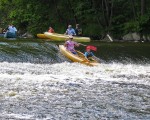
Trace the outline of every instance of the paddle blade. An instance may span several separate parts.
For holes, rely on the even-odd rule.
[[[90,45],[85,48],[87,49],[91,49],[89,50],[97,51],[97,47]]]

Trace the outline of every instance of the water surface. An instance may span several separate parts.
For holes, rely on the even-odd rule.
[[[1,41],[0,44],[0,119],[5,120],[11,119],[18,120],[101,120],[146,120],[150,119],[150,69],[149,44],[143,43],[99,43],[101,42],[83,43],[86,44],[96,45],[99,51],[94,54],[102,60],[100,66],[92,67],[87,66],[77,63],[72,63],[68,60],[59,52],[58,45],[63,43],[50,42],[31,40],[21,40],[19,41]],[[84,52],[85,47],[81,46],[78,48]]]

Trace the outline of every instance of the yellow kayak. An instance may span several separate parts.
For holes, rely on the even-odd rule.
[[[59,45],[60,52],[66,57],[71,60],[71,61],[76,62],[90,66],[96,66],[100,64],[100,63],[93,58],[90,60],[87,59],[82,52],[78,51],[77,50],[78,55],[73,54],[69,51],[68,51],[64,45]]]
[[[37,34],[37,37],[43,39],[48,39],[48,37],[47,37],[43,34]]]
[[[62,34],[54,33],[45,32],[44,35],[49,38],[55,41],[66,41],[69,37],[70,36]],[[81,37],[73,36],[74,41],[79,42],[90,42],[90,38],[88,37]]]

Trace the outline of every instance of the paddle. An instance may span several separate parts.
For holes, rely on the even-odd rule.
[[[84,46],[88,46],[87,45],[80,43],[77,44]]]
[[[94,56],[92,57],[99,62],[101,62],[101,61],[98,57]]]

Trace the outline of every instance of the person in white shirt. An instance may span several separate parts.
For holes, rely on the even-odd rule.
[[[16,36],[17,33],[17,30],[15,26],[13,25],[9,25],[7,30],[4,36],[4,37],[9,38],[16,38],[17,34]]]

